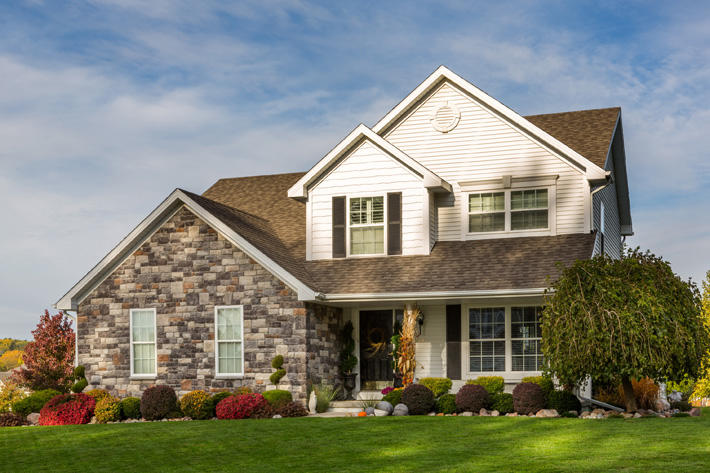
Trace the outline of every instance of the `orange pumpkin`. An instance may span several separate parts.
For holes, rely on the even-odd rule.
[[[358,413],[358,417],[366,417],[367,415],[367,413],[363,411],[362,411]]]

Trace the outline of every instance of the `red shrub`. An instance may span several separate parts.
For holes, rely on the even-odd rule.
[[[254,393],[235,396],[231,396],[224,399],[219,402],[216,407],[216,414],[219,419],[241,419],[258,416],[269,408],[266,399],[260,394]]]
[[[78,394],[61,394],[52,398],[45,405],[40,412],[39,425],[60,425],[85,424],[89,422],[93,414],[96,402],[92,397],[80,393]]]

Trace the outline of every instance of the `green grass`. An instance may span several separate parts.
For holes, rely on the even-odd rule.
[[[92,472],[173,471],[196,472],[234,471],[244,472],[321,471],[361,472],[368,471],[473,471],[478,472],[499,471],[707,471],[710,464],[710,408],[700,418],[642,419],[614,419],[596,420],[470,417],[305,418],[229,421],[168,422],[54,427],[21,427],[0,429],[0,472]]]

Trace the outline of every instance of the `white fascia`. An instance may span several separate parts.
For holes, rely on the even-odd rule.
[[[428,300],[439,300],[457,298],[476,299],[498,297],[522,297],[539,296],[545,294],[546,288],[527,288],[525,289],[476,290],[436,291],[377,293],[357,293],[335,294],[317,294],[317,300],[325,302],[361,302],[380,301],[384,302],[395,301],[408,301],[415,300],[419,301]]]

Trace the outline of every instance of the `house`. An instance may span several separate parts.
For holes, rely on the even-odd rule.
[[[57,309],[77,312],[78,363],[84,365],[91,384],[121,394],[138,393],[151,384],[168,384],[182,392],[194,389],[218,390],[245,385],[267,389],[273,356],[284,354],[287,374],[280,384],[304,400],[308,383],[337,378],[338,330],[349,319],[354,325],[358,359],[358,390],[372,390],[393,381],[387,342],[405,307],[418,306],[423,315],[416,346],[416,376],[447,376],[457,383],[481,375],[502,375],[508,384],[540,372],[540,314],[544,291],[563,265],[601,253],[618,258],[624,237],[633,235],[620,108],[611,108],[529,116],[521,116],[442,65],[371,128],[360,124],[306,173],[221,179],[201,195],[177,188],[56,304]]]

